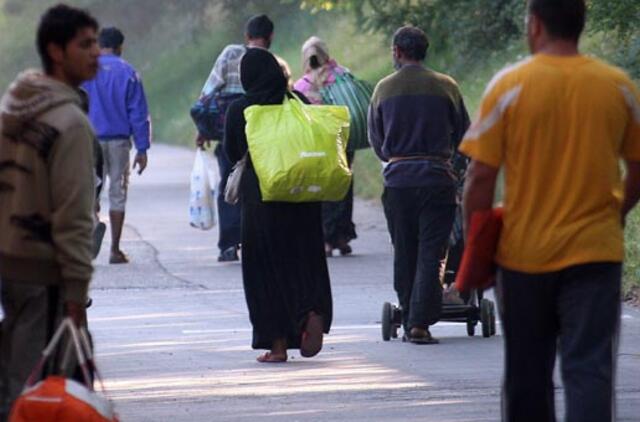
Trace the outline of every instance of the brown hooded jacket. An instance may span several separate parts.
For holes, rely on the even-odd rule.
[[[18,76],[0,102],[0,277],[17,282],[61,285],[65,299],[82,303],[86,298],[92,271],[91,257],[94,200],[93,129],[82,108],[83,97],[73,88],[35,71],[26,71]]]

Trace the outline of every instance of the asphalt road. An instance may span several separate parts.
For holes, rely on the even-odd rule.
[[[217,264],[216,230],[201,231],[188,227],[188,182],[194,151],[157,145],[150,151],[149,168],[143,176],[132,175],[123,246],[133,262],[121,266],[107,265],[108,238],[96,263],[96,272],[92,287],[93,306],[89,310],[90,325],[95,338],[97,356],[109,395],[115,402],[122,421],[220,421],[224,420],[355,421],[359,420],[482,421],[498,421],[503,352],[501,335],[492,338],[468,337],[464,324],[440,323],[432,330],[442,344],[427,346],[382,341],[379,322],[382,302],[393,300],[391,251],[382,213],[377,203],[357,202],[355,216],[359,237],[353,244],[355,256],[329,259],[334,299],[335,321],[322,353],[314,359],[303,359],[295,352],[287,365],[264,365],[254,362],[258,352],[250,349],[251,332],[243,295],[240,264]],[[618,395],[619,421],[640,421],[640,312],[625,307],[619,360]],[[558,414],[562,415],[562,388],[557,388]]]

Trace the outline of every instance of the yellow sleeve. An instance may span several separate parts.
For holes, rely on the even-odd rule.
[[[630,113],[629,120],[626,128],[621,150],[621,155],[625,160],[634,161],[640,161],[640,93],[637,87],[629,79],[621,88]]]
[[[512,86],[502,80],[497,81],[498,75],[489,85],[481,103],[480,110],[474,122],[466,133],[459,148],[460,152],[478,161],[494,167],[500,167],[503,162],[505,146],[507,109],[517,100],[521,88]]]

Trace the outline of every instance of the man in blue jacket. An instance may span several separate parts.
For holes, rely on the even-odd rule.
[[[142,174],[147,165],[147,154],[151,141],[151,122],[142,82],[140,76],[131,65],[121,58],[124,36],[120,30],[114,27],[103,28],[99,36],[101,55],[99,61],[99,70],[95,79],[82,85],[89,95],[89,116],[94,127],[103,152],[105,179],[109,178],[109,198],[110,208],[109,213],[112,237],[111,252],[109,262],[113,264],[128,263],[128,258],[120,249],[120,239],[124,222],[129,174],[131,142],[132,137],[137,151],[132,168],[138,167],[138,174]]]

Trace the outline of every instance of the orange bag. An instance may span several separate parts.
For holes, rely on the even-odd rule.
[[[95,366],[86,331],[77,329],[71,319],[66,317],[43,352],[40,360],[27,381],[25,389],[16,401],[12,409],[9,420],[11,422],[114,422],[118,421],[111,402],[94,391],[89,376],[89,367],[93,368],[103,390],[102,380]],[[44,381],[35,382],[44,365],[55,349],[65,331],[70,331],[71,338],[86,385],[80,383],[76,381],[58,376],[49,376]]]
[[[495,257],[502,228],[503,208],[496,208],[491,210],[474,212],[471,217],[465,248],[459,269],[456,276],[455,287],[459,292],[465,292],[474,289],[487,289],[495,284],[496,270]]]

